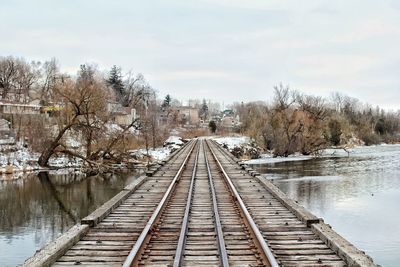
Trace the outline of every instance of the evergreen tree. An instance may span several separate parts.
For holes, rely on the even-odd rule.
[[[108,85],[112,87],[116,94],[117,101],[120,103],[125,106],[126,102],[125,91],[124,84],[122,79],[121,68],[120,68],[115,65],[111,68],[110,74],[109,72],[109,77],[107,80]]]
[[[200,110],[199,114],[202,120],[206,120],[208,116],[208,106],[205,99],[203,99],[203,102],[201,107]]]
[[[171,98],[169,94],[167,94],[163,102],[162,107],[164,110],[169,108],[171,104]]]

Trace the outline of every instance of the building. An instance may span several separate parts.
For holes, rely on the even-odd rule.
[[[125,126],[129,125],[136,119],[137,119],[136,109],[129,107],[122,107],[121,103],[109,101],[107,104],[107,110],[110,114],[111,116],[111,120],[115,123],[119,125]]]
[[[234,111],[229,109],[228,110],[224,110],[222,113],[221,124],[222,127],[228,128],[232,128],[240,126],[240,120],[239,115],[235,115]]]
[[[191,107],[187,106],[180,106],[182,107],[178,107],[174,108],[175,110],[178,114],[179,119],[183,125],[191,125],[189,126],[199,125],[200,121],[198,108]]]
[[[29,115],[40,114],[42,106],[37,104],[26,104],[10,102],[1,101],[0,104],[0,114],[12,114]]]
[[[4,119],[0,118],[0,152],[4,150],[6,148],[3,146],[11,145],[15,144],[15,135],[14,131],[10,128],[10,122]]]
[[[124,108],[118,112],[115,112],[111,114],[112,117],[114,122],[117,124],[125,126],[130,125],[137,117],[136,113],[136,109],[127,107],[128,108]]]

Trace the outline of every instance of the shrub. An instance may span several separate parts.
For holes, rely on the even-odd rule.
[[[209,127],[211,132],[214,133],[216,132],[217,126],[215,122],[216,121],[210,121],[209,123]]]

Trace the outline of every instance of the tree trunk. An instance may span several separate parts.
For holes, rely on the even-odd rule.
[[[45,150],[44,150],[39,158],[38,163],[41,167],[46,167],[48,166],[48,162],[50,158],[54,153],[56,148],[59,146],[59,142],[64,135],[67,130],[71,128],[75,121],[76,117],[77,116],[75,116],[68,125],[64,126],[64,128],[59,132],[57,136]]]
[[[152,141],[153,149],[157,148],[156,147],[156,124],[154,116],[152,119]]]
[[[122,138],[127,131],[134,126],[137,120],[135,120],[129,125],[120,133],[110,141],[106,147],[103,152],[100,156],[102,158],[104,158],[107,154],[111,152],[111,150],[117,142],[118,141]],[[96,153],[92,153],[96,155],[99,153],[97,152]],[[97,156],[96,157],[97,159]]]
[[[90,159],[92,152],[92,138],[93,134],[91,129],[89,129],[89,132],[87,136],[86,143],[87,148],[85,149],[87,150],[86,153],[86,158]]]

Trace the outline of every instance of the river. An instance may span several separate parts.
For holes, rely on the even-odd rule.
[[[265,163],[253,165],[253,168],[264,174],[265,178],[270,180],[284,192],[316,215],[323,218],[329,224],[341,235],[372,257],[376,263],[386,267],[399,267],[400,258],[400,145],[382,145],[369,147],[359,147],[352,150],[348,157],[344,151],[332,150],[326,152],[323,157],[311,159],[303,158],[303,160]],[[270,161],[279,161],[274,158]]]
[[[22,263],[40,248],[66,231],[81,219],[121,191],[124,186],[132,182],[138,176],[134,174],[116,174],[104,176],[95,176],[87,178],[78,172],[65,174],[55,173],[31,173],[17,179],[11,179],[5,176],[0,176],[0,266],[15,266]]]
[[[348,157],[344,151],[329,151],[323,157],[313,159],[305,158],[295,161],[280,162],[276,159],[270,159],[275,162],[253,165],[254,168],[265,174],[266,179],[272,179],[275,185],[316,215],[322,217],[339,233],[373,258],[375,262],[384,266],[398,266],[400,259],[400,145],[380,146],[354,148]],[[91,177],[87,178],[78,173],[72,174],[30,174],[18,179],[11,180],[0,176],[0,266],[14,266],[21,263],[38,249],[64,232],[77,222],[120,191],[127,184],[133,181],[137,176],[130,174]]]

